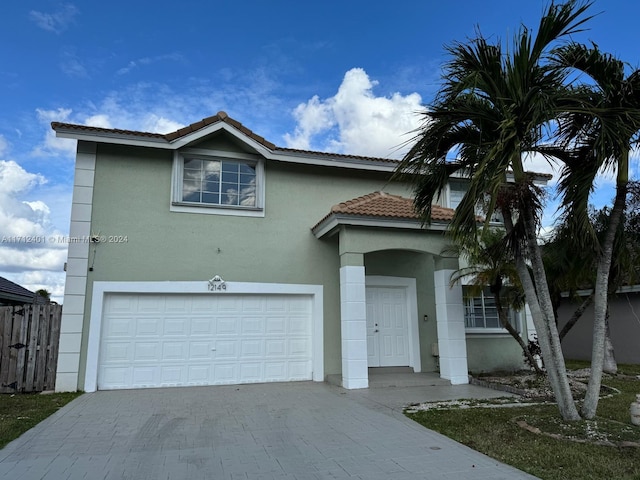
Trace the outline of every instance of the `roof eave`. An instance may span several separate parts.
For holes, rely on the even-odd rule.
[[[404,229],[430,231],[445,232],[448,226],[448,222],[433,222],[425,227],[418,219],[403,218],[399,217],[385,217],[354,215],[331,213],[312,228],[312,232],[316,238],[330,237],[338,231],[338,227],[342,225],[384,228]]]

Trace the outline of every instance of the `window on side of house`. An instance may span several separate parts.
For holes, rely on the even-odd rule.
[[[474,295],[469,287],[463,286],[464,312],[465,326],[467,330],[482,332],[504,333],[506,330],[502,328],[494,298],[487,287],[479,294]],[[518,313],[509,308],[508,313],[509,322],[518,330]]]

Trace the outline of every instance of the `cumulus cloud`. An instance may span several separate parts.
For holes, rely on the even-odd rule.
[[[0,241],[3,245],[0,249],[0,270],[4,277],[4,272],[54,271],[61,272],[66,255],[66,245],[51,241],[50,238],[61,236],[60,232],[56,230],[50,219],[51,211],[47,204],[40,199],[25,200],[25,197],[33,197],[35,189],[45,184],[46,180],[42,175],[28,172],[12,160],[0,160]]]
[[[417,92],[404,95],[397,92],[387,96],[376,96],[373,89],[378,85],[362,68],[353,68],[346,73],[336,95],[323,100],[316,96],[296,107],[293,112],[296,123],[295,131],[284,136],[285,143],[290,148],[319,150],[379,157],[400,157],[407,149],[406,143],[411,139],[411,133],[421,125],[422,117],[418,114],[426,110],[421,104],[422,98]]]
[[[78,8],[72,4],[62,4],[58,10],[52,13],[47,13],[34,10],[29,12],[29,17],[36,25],[44,30],[59,34],[66,30],[74,21],[75,17],[79,14]]]

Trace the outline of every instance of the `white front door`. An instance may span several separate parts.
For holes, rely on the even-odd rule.
[[[407,296],[406,288],[400,287],[366,287],[368,367],[405,366],[410,366],[408,332]]]

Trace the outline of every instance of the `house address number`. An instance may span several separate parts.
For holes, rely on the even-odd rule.
[[[208,281],[208,290],[212,292],[227,292],[227,285],[220,275],[216,275]]]

